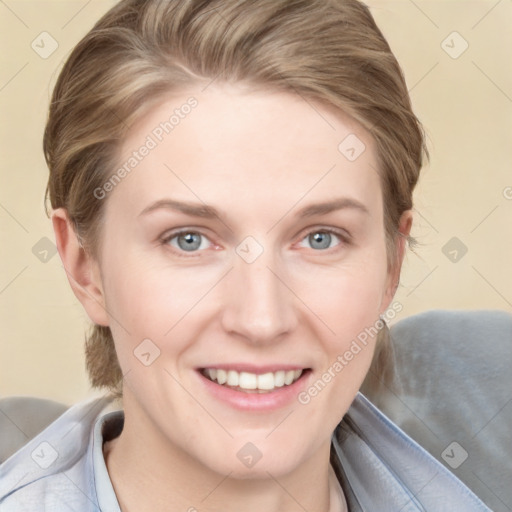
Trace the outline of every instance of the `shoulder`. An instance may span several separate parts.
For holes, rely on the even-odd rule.
[[[29,510],[95,510],[94,505],[95,495],[92,474],[92,454],[91,450],[93,427],[98,416],[111,401],[108,397],[89,399],[67,409],[51,423],[0,464],[0,508],[3,512],[19,510],[20,505]]]
[[[338,469],[344,481],[350,488],[355,500],[366,510],[395,510],[449,512],[462,509],[466,512],[490,512],[489,508],[463,483],[359,393],[342,421],[335,431],[333,437],[333,450]]]
[[[391,327],[391,339],[395,361],[394,389],[368,393],[367,397],[396,424],[460,479],[493,509],[500,509],[503,503],[512,502],[510,452],[512,415],[510,391],[512,387],[512,316],[510,312],[497,310],[431,310],[401,320]]]

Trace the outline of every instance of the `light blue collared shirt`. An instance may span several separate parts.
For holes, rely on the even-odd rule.
[[[395,425],[359,393],[332,436],[331,462],[345,494],[350,512],[457,512],[491,512],[461,481]],[[0,512],[121,512],[107,469],[103,454],[103,442],[119,436],[124,424],[123,410],[103,412],[112,400],[104,396],[76,404],[9,458],[0,467]]]

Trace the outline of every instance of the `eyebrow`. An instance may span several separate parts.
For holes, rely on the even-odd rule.
[[[303,208],[297,212],[297,216],[303,218],[318,215],[324,215],[338,210],[347,209],[354,209],[363,213],[368,214],[370,213],[367,207],[359,201],[351,198],[342,197],[327,202],[312,204]]]
[[[191,216],[210,219],[216,218],[221,219],[221,214],[217,209],[209,205],[197,203],[180,201],[171,199],[161,199],[147,207],[139,214],[139,217],[161,209],[178,211]],[[352,209],[368,215],[369,211],[365,205],[359,201],[352,198],[342,197],[330,201],[312,204],[303,208],[296,213],[296,216],[300,218],[306,218],[318,215],[324,215],[338,210],[347,209]]]
[[[220,218],[220,215],[217,209],[211,206],[204,204],[180,201],[169,199],[160,199],[143,210],[139,215],[139,217],[161,209],[178,211],[188,215],[205,218]]]

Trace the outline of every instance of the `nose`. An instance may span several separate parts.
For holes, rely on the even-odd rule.
[[[225,284],[224,303],[222,309],[222,325],[227,333],[240,335],[245,341],[255,344],[267,344],[272,343],[295,329],[297,322],[297,314],[294,304],[295,296],[286,283],[276,270],[273,259],[264,253],[255,261],[249,264],[241,258],[236,257],[233,269],[227,277]]]

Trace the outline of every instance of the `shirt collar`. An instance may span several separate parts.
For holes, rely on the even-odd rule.
[[[464,484],[420,446],[403,432],[359,392],[349,410],[332,435],[331,450],[331,463],[345,495],[349,512],[366,512],[396,510],[403,512],[423,512],[427,510],[464,510],[468,512],[491,512]],[[93,431],[93,469],[98,502],[102,512],[121,512],[106,466],[103,453],[103,443],[116,437],[121,433],[124,423],[124,412],[120,410],[104,414],[97,419]]]

